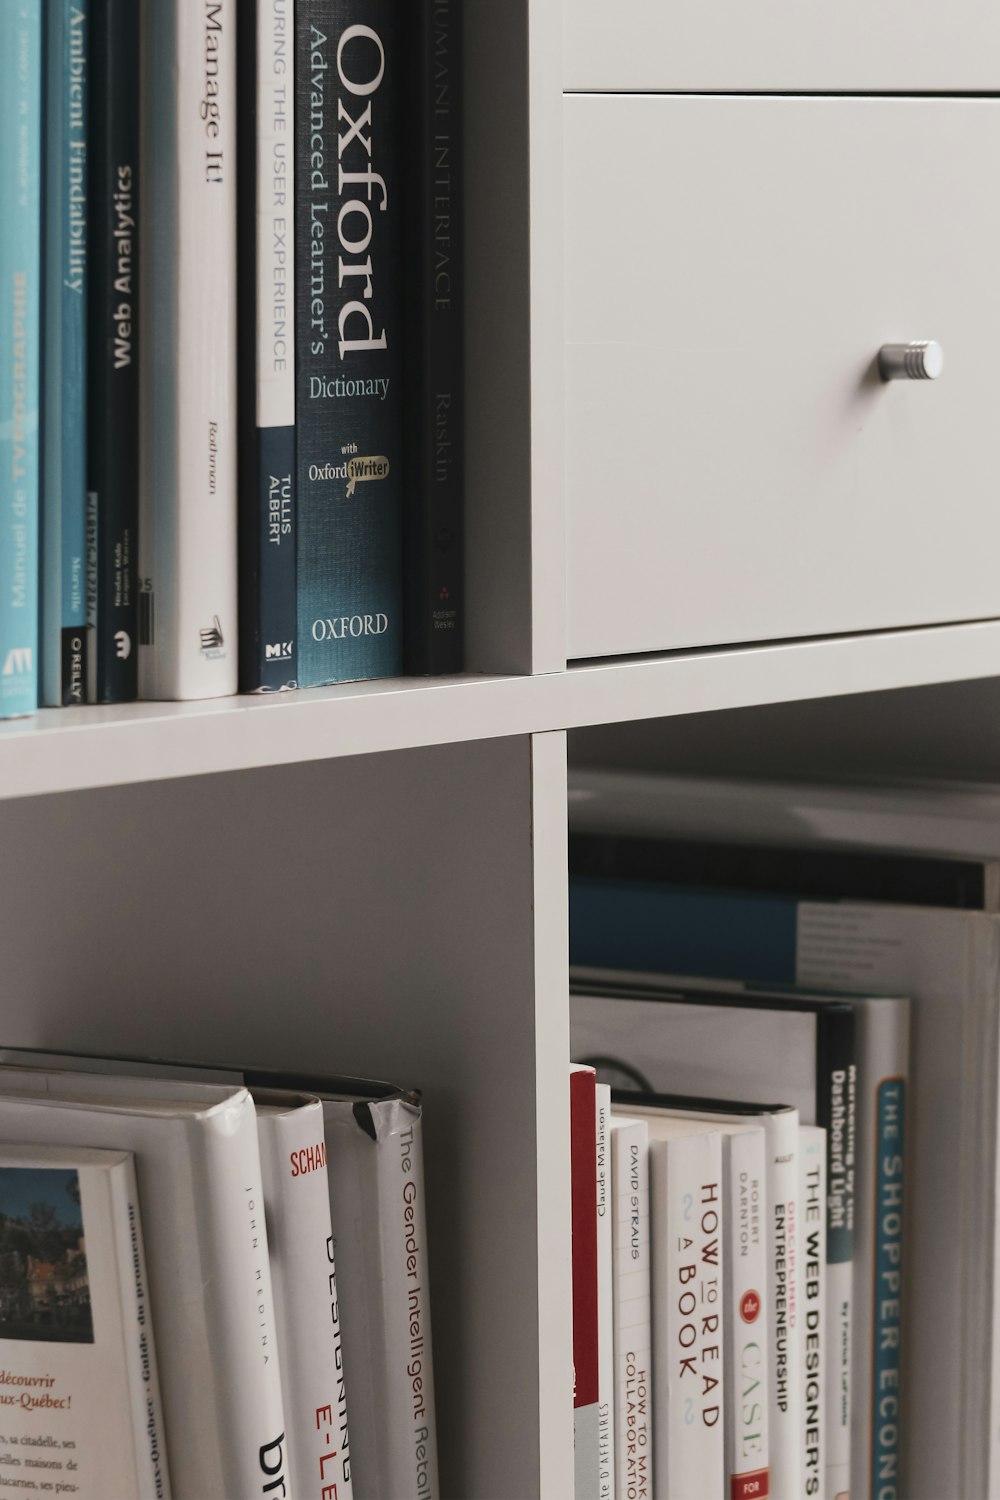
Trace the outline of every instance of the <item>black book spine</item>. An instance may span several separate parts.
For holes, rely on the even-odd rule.
[[[411,154],[405,169],[405,448],[408,489],[404,504],[405,669],[412,674],[450,674],[462,671],[464,652],[464,450],[463,301],[462,0],[415,0],[404,8],[408,35],[403,137]]]
[[[402,358],[398,60],[400,14],[407,8],[393,0],[299,0],[296,9],[296,215],[295,219],[298,663],[299,686],[397,675],[402,668]]]
[[[273,692],[297,686],[295,487],[293,214],[294,210],[294,10],[292,0],[252,0],[239,6],[237,14],[239,260],[238,264],[239,447],[238,506],[239,556],[240,691]]]
[[[96,512],[97,632],[97,697],[104,703],[131,701],[137,697],[139,440],[138,299],[139,253],[139,0],[94,0],[91,19],[91,235],[88,346],[88,501]]]

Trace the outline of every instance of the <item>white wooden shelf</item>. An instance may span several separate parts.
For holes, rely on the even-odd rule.
[[[530,676],[468,676],[446,679],[402,679],[346,685],[273,697],[242,697],[191,703],[141,703],[121,707],[45,710],[32,718],[0,724],[0,798],[14,798],[517,735],[988,677],[1000,675],[1000,621],[936,627],[573,665],[568,671]]]

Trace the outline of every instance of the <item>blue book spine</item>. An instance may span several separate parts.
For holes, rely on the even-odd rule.
[[[86,431],[86,325],[88,21],[86,0],[46,0],[44,157],[45,171],[43,230],[41,451],[41,599],[42,701],[49,705],[78,704],[94,698],[92,630],[97,605],[87,548]]]
[[[40,161],[42,58],[41,0],[5,0],[0,7],[0,143],[0,312],[0,701],[0,718],[32,713],[38,703],[38,530],[40,310]]]
[[[399,168],[397,75],[401,6],[394,0],[300,0],[296,8],[296,417],[297,433],[298,681],[300,686],[396,675],[402,670],[402,413],[401,174]]]

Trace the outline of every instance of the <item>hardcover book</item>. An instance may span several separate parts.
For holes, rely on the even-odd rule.
[[[42,383],[41,524],[42,553],[41,598],[42,701],[51,706],[94,701],[93,633],[96,605],[92,560],[88,557],[86,465],[86,300],[88,209],[88,137],[89,49],[87,0],[46,0],[46,101]]]
[[[142,278],[140,612],[139,687],[143,698],[177,700],[223,696],[237,691],[236,306],[236,0],[142,0],[142,181],[156,186],[144,199],[145,234]]]
[[[647,1120],[615,1112],[611,1121],[611,1142],[614,1248],[614,1347],[615,1369],[614,1398],[617,1495],[651,1500],[656,1490],[652,1431],[653,1389],[651,1303],[651,1233],[649,1199],[649,1134]]]
[[[462,99],[462,0],[415,0],[403,8],[406,43],[404,106],[408,157],[404,175],[405,401],[404,453],[407,490],[403,509],[404,531],[405,670],[411,674],[455,674],[463,668],[464,600],[464,445],[465,407],[463,370],[464,218]]]
[[[87,452],[89,527],[96,595],[96,657],[97,698],[103,703],[135,700],[138,689],[139,600],[138,595],[140,324],[139,314],[141,221],[139,142],[139,0],[91,0],[91,120],[89,208],[90,215]]]
[[[175,1492],[205,1500],[229,1500],[235,1495],[280,1494],[285,1462],[285,1432],[255,1115],[249,1091],[241,1087],[193,1085],[175,1079],[0,1067],[0,1136],[10,1141],[108,1148],[133,1152],[144,1224],[152,1319],[156,1330],[168,1466]]]
[[[293,245],[295,190],[294,131],[294,18],[290,0],[253,0],[238,10],[239,222],[239,365],[244,374],[239,391],[240,687],[245,692],[279,691],[297,686],[295,352],[295,269]]]
[[[596,1081],[593,1067],[572,1066],[570,1070],[570,1118],[572,1237],[574,1494],[576,1500],[599,1500],[599,1294],[596,1189]]]
[[[4,1409],[0,1464],[2,1487],[78,1496],[82,1500],[168,1500],[170,1490],[145,1251],[133,1159],[129,1152],[32,1144],[0,1146],[0,1395]]]
[[[597,1264],[598,1276],[598,1471],[600,1500],[613,1500],[615,1489],[614,1364],[613,1320],[614,1312],[613,1266],[612,1186],[610,1131],[611,1121],[611,1087],[598,1081],[595,1092],[596,1149]]]
[[[18,0],[0,5],[0,138],[5,144],[0,156],[0,198],[5,206],[0,218],[0,531],[0,719],[34,712],[38,702],[38,605],[40,274],[40,164],[42,61],[41,0]]]
[[[289,1492],[305,1500],[353,1500],[345,1366],[331,1218],[323,1112],[318,1098],[268,1089],[254,1089],[253,1094],[256,1112],[285,1416]]]
[[[802,1460],[803,1492],[808,1497],[827,1497],[826,1422],[830,1403],[826,1389],[830,1368],[826,1352],[826,1163],[827,1151],[826,1132],[820,1127],[802,1125],[799,1134],[800,1263],[802,1274],[800,1280],[801,1317],[800,1328],[803,1380],[802,1403]]]
[[[401,178],[398,151],[400,6],[393,0],[300,0],[296,8],[296,338],[298,681],[300,686],[396,675],[402,667],[401,512],[404,468],[402,450]]]
[[[657,1495],[688,1497],[722,1495],[724,1484],[724,1425],[723,1344],[724,1270],[721,1135],[700,1123],[649,1115],[650,1189],[653,1246],[652,1271],[654,1368],[656,1384],[654,1407],[654,1441]]]

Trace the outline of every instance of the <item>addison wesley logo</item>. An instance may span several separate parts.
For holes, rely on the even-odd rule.
[[[201,628],[199,632],[200,640],[200,651],[207,658],[213,659],[224,656],[225,652],[225,642],[220,620],[216,614],[210,626]]]

